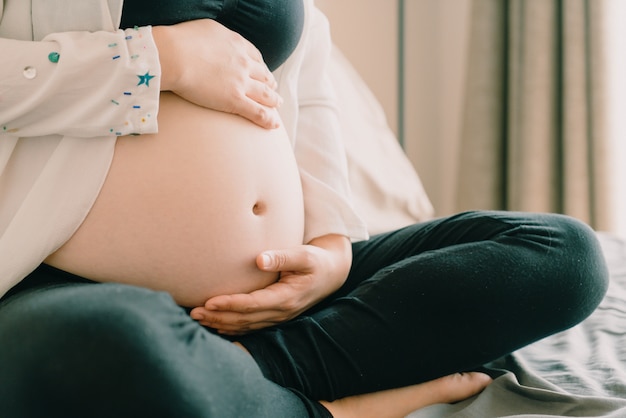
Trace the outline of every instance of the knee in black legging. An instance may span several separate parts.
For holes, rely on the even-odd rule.
[[[574,325],[581,321],[593,312],[602,300],[608,288],[608,272],[604,257],[596,234],[589,226],[578,220],[571,217],[560,215],[541,215],[549,238],[551,259],[546,262],[553,265],[550,270],[557,276],[552,278],[556,286],[552,288],[554,292],[551,302],[558,307],[557,311],[563,314],[563,327],[566,328]]]
[[[474,250],[470,259],[462,258],[470,267],[477,264],[488,265],[483,269],[476,269],[486,277],[476,282],[484,289],[484,294],[476,296],[477,300],[499,299],[490,308],[501,327],[514,327],[527,338],[514,345],[523,345],[551,334],[574,326],[591,314],[600,303],[608,287],[608,273],[600,245],[594,231],[584,223],[571,217],[557,214],[506,212],[471,212],[460,216],[471,220],[470,225],[487,225],[484,230],[493,234],[483,234],[483,239],[474,242],[468,247]],[[475,282],[471,281],[462,290],[463,294],[473,294]],[[465,253],[467,247],[462,247],[460,252]]]

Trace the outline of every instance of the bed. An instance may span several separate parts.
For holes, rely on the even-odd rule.
[[[535,343],[488,365],[495,378],[494,382],[478,396],[453,405],[434,405],[410,414],[408,418],[438,418],[445,417],[468,418],[517,417],[626,417],[626,239],[607,233],[598,233],[610,270],[610,285],[607,295],[597,310],[578,326]],[[331,77],[337,92],[347,155],[350,179],[357,208],[368,223],[372,234],[433,217],[433,209],[417,174],[388,126],[382,109],[369,89],[342,53],[336,47],[331,62]]]

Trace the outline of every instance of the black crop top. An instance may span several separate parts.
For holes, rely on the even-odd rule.
[[[304,17],[303,0],[156,0],[124,0],[121,25],[123,29],[136,26],[159,25],[169,25],[191,20],[206,18],[214,19],[228,28],[241,34],[260,50],[266,63],[272,71],[286,60],[296,47],[302,33]]]

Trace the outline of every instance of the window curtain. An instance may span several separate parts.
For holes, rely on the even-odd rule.
[[[456,158],[458,165],[456,173],[455,210],[478,209],[500,209],[564,213],[580,219],[601,230],[610,230],[611,222],[608,208],[606,119],[605,114],[605,61],[602,34],[604,0],[472,0],[470,17],[460,135]]]

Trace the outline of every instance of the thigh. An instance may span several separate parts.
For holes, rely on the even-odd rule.
[[[308,409],[315,408],[298,395],[266,380],[251,357],[232,344],[202,328],[174,303],[169,295],[135,287],[116,284],[57,284],[29,289],[11,297],[0,306],[0,367],[4,378],[0,379],[0,415],[18,418],[34,416],[97,417],[128,416],[175,417],[181,416],[208,417],[275,416],[276,412],[297,416],[316,416]]]
[[[439,250],[454,246],[494,239],[502,234],[523,226],[542,223],[536,215],[504,212],[486,211],[463,212],[453,216],[440,218],[408,226],[404,228],[374,236],[370,240],[355,243],[353,247],[354,259],[352,273],[357,276],[370,276],[383,266],[388,266],[405,259],[425,252]]]
[[[526,265],[539,266],[557,271],[572,266],[571,259],[576,257],[597,262],[581,266],[591,272],[603,269],[601,252],[592,230],[580,222],[565,216],[552,214],[500,211],[470,211],[417,224],[374,236],[370,240],[353,243],[353,264],[345,286],[337,296],[342,296],[355,289],[361,282],[370,278],[383,269],[395,268],[396,263],[410,263],[418,256],[424,254],[441,256],[436,259],[441,265],[446,259],[461,262],[463,267],[480,264],[488,272],[501,271],[499,261],[507,261],[512,258],[516,261],[511,271],[516,271]]]

